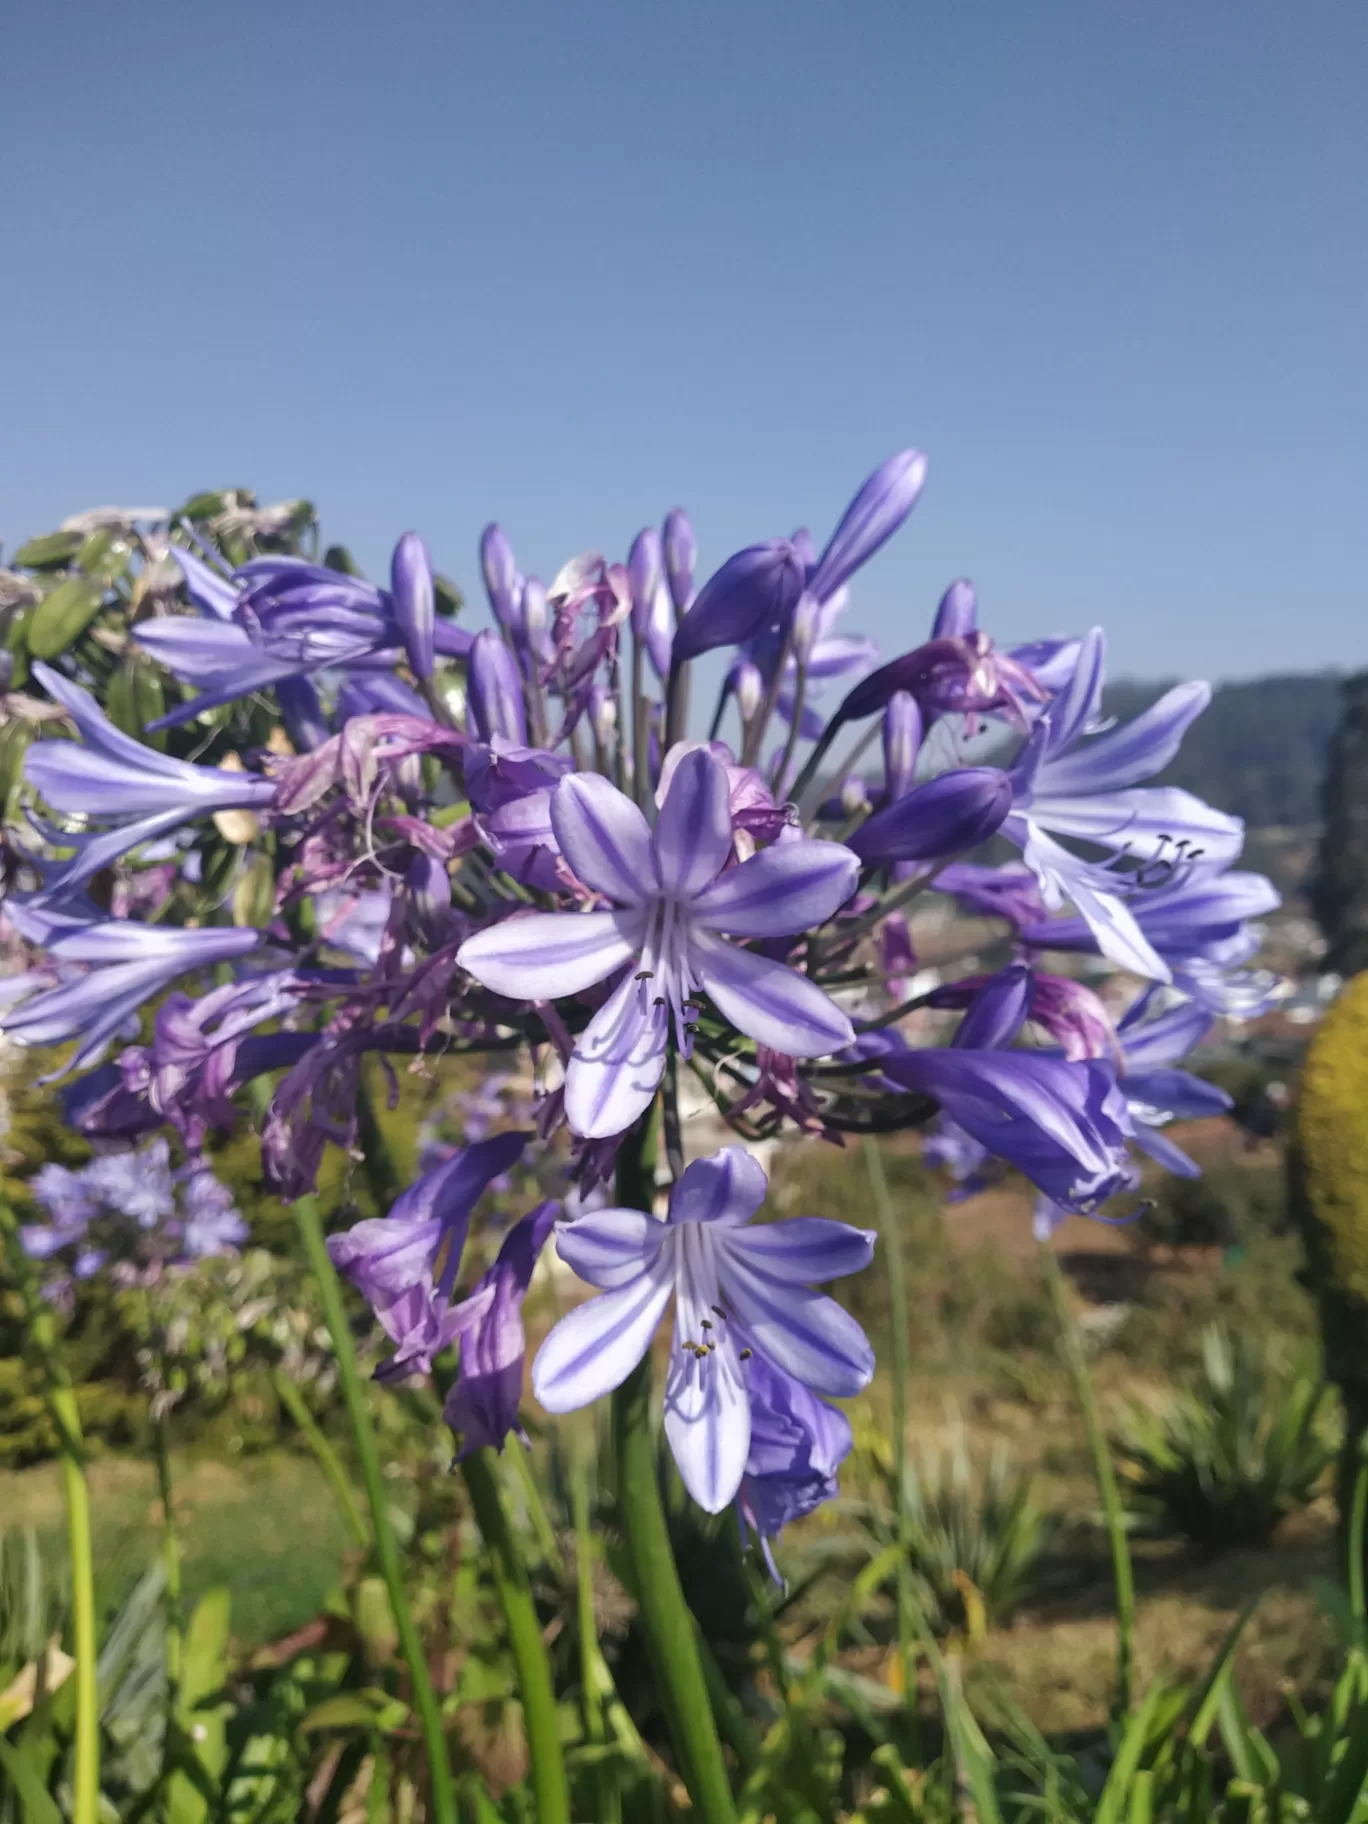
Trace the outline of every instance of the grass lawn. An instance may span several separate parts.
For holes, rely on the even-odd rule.
[[[282,1451],[226,1463],[188,1455],[175,1459],[176,1514],[181,1527],[184,1587],[189,1603],[213,1584],[226,1583],[232,1592],[233,1638],[245,1650],[285,1633],[315,1615],[337,1580],[347,1541],[329,1490],[312,1459]],[[89,1471],[100,1596],[107,1605],[116,1602],[159,1551],[161,1518],[152,1463],[110,1456],[93,1462]],[[49,1464],[0,1476],[0,1525],[36,1528],[56,1567],[64,1550],[64,1518],[57,1465]]]

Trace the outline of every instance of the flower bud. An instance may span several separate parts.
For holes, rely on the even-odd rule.
[[[923,732],[923,719],[916,698],[909,692],[897,691],[889,700],[883,719],[883,747],[886,801],[891,804],[911,789]]]
[[[976,594],[972,583],[965,579],[956,579],[945,591],[938,606],[931,634],[932,639],[947,637],[963,637],[975,631],[977,623]]]
[[[396,620],[413,672],[421,682],[432,677],[435,661],[435,597],[431,561],[425,544],[415,532],[407,532],[400,539],[393,554],[391,572],[391,590]]]
[[[942,859],[975,847],[998,829],[1012,805],[1012,787],[1007,775],[995,768],[967,768],[950,771],[912,790],[871,816],[848,840],[848,844],[867,865],[883,865],[898,861],[926,862]]]
[[[865,782],[861,775],[852,773],[842,783],[840,794],[840,804],[843,815],[849,819],[868,807],[870,801]]]
[[[495,616],[502,627],[511,627],[516,617],[518,592],[516,563],[507,538],[495,522],[485,528],[480,540],[480,558],[486,590]]]
[[[693,593],[693,576],[696,559],[696,540],[690,521],[682,509],[676,508],[667,515],[663,530],[663,558],[671,596],[677,613],[683,614],[690,604]]]
[[[706,583],[680,621],[674,640],[673,661],[676,665],[723,645],[741,644],[770,627],[782,625],[790,618],[802,589],[804,569],[795,550],[787,540],[775,540],[743,549],[730,558]]]
[[[430,943],[439,943],[451,907],[451,884],[447,868],[439,859],[418,852],[409,866],[406,877],[406,885],[411,921],[418,936]]]
[[[496,734],[518,745],[526,745],[527,729],[521,682],[514,657],[499,636],[488,629],[475,636],[467,668],[468,714],[474,732],[481,741],[489,742]]]
[[[818,601],[825,601],[892,536],[914,507],[924,484],[927,464],[924,454],[909,449],[890,459],[871,475],[852,500],[816,566],[808,575],[808,589]]]
[[[639,637],[645,637],[657,591],[663,579],[663,554],[660,534],[653,528],[646,528],[639,533],[632,544],[627,565],[631,594],[633,631]]]
[[[759,669],[752,661],[744,659],[736,662],[732,668],[729,681],[743,722],[749,722],[759,708],[764,697],[765,687],[763,676]]]

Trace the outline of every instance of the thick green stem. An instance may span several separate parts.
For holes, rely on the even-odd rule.
[[[907,1385],[910,1373],[909,1320],[904,1255],[878,1143],[867,1136],[862,1143],[882,1245],[883,1265],[889,1285],[891,1337],[891,1418],[895,1523],[901,1552],[897,1584],[898,1639],[904,1690],[912,1709],[915,1705],[916,1614],[911,1579],[910,1544],[910,1519],[906,1473]]]
[[[181,1564],[179,1539],[175,1519],[168,1424],[164,1414],[159,1414],[154,1421],[154,1438],[158,1491],[162,1514],[162,1550],[165,1580],[164,1597],[166,1616],[165,1661],[167,1677],[167,1715],[174,1718],[179,1700],[182,1651],[181,1620]]]
[[[277,1369],[272,1378],[278,1399],[288,1412],[312,1451],[328,1482],[353,1543],[358,1549],[367,1550],[370,1544],[370,1532],[357,1504],[350,1478],[338,1454],[315,1420],[298,1388],[283,1370]]]
[[[601,1748],[609,1741],[600,1676],[600,1654],[593,1583],[593,1541],[589,1489],[590,1471],[588,1440],[581,1434],[572,1438],[571,1489],[576,1561],[576,1602],[581,1684],[581,1712],[586,1743],[592,1748]],[[595,1817],[599,1824],[620,1824],[621,1806],[616,1771],[606,1759],[595,1768]]]
[[[1130,1712],[1133,1691],[1135,1604],[1133,1576],[1123,1507],[1108,1444],[1095,1401],[1082,1337],[1070,1306],[1067,1289],[1052,1246],[1047,1240],[1039,1246],[1044,1271],[1060,1330],[1066,1360],[1083,1415],[1087,1440],[1101,1499],[1112,1564],[1118,1624],[1117,1675],[1113,1714],[1119,1719]]]
[[[535,1816],[540,1824],[570,1824],[569,1796],[559,1732],[554,1687],[526,1567],[503,1508],[493,1451],[480,1448],[461,1459],[460,1466],[488,1555],[516,1667],[530,1761]]]
[[[29,1340],[43,1366],[43,1397],[57,1433],[66,1516],[72,1604],[72,1626],[76,1698],[71,1824],[97,1824],[99,1805],[99,1730],[96,1616],[89,1493],[84,1470],[84,1445],[75,1390],[58,1348],[53,1310],[39,1293],[30,1262],[21,1245],[12,1210],[0,1204],[0,1221],[12,1270],[24,1300]]]
[[[428,1763],[434,1824],[457,1824],[455,1792],[439,1708],[404,1587],[400,1556],[390,1517],[382,1467],[339,1282],[327,1252],[316,1198],[308,1195],[294,1202],[293,1212],[309,1264],[317,1280],[338,1366],[340,1385],[370,1510],[377,1560],[386,1585],[404,1660],[408,1668],[413,1706],[418,1715]]]
[[[658,1479],[656,1443],[651,1422],[651,1361],[648,1353],[613,1396],[612,1408],[618,1511],[632,1573],[633,1588],[654,1676],[684,1780],[701,1824],[735,1824],[735,1807],[689,1610],[674,1560]],[[655,1193],[650,1114],[625,1138],[619,1151],[616,1188],[619,1205],[650,1211]]]

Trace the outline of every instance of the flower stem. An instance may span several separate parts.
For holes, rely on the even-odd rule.
[[[1108,1445],[1100,1420],[1088,1370],[1082,1337],[1070,1306],[1064,1280],[1053,1247],[1045,1240],[1039,1245],[1046,1279],[1058,1323],[1067,1363],[1083,1415],[1088,1444],[1101,1499],[1111,1555],[1118,1622],[1117,1675],[1113,1714],[1119,1720],[1130,1712],[1133,1688],[1135,1605],[1133,1577],[1122,1504]]]
[[[180,1546],[175,1520],[168,1423],[164,1414],[159,1414],[154,1420],[154,1441],[158,1491],[162,1514],[162,1552],[165,1577],[164,1598],[166,1615],[165,1660],[167,1683],[166,1703],[168,1719],[175,1717],[179,1698],[182,1652],[181,1621],[181,1567]],[[169,1727],[166,1740],[172,1738]]]
[[[633,1589],[654,1675],[682,1774],[700,1824],[736,1824],[734,1803],[689,1610],[672,1553],[658,1479],[656,1443],[651,1422],[651,1361],[648,1353],[614,1394],[612,1405],[618,1512],[632,1571]],[[618,1157],[616,1191],[621,1205],[650,1211],[655,1194],[650,1113],[624,1138]]]
[[[459,1463],[487,1552],[516,1667],[530,1761],[535,1816],[540,1824],[570,1824],[569,1795],[559,1733],[555,1692],[527,1570],[503,1507],[493,1452],[483,1447],[464,1456]]]
[[[54,1313],[39,1291],[29,1259],[22,1247],[13,1213],[8,1206],[0,1203],[0,1220],[12,1272],[24,1300],[28,1338],[42,1366],[44,1401],[57,1433],[66,1516],[72,1597],[72,1626],[76,1697],[71,1824],[96,1824],[99,1810],[99,1732],[96,1619],[89,1491],[85,1476],[85,1452],[76,1395],[68,1369],[58,1349]]]
[[[427,1757],[434,1824],[457,1824],[456,1799],[441,1717],[427,1665],[404,1588],[400,1556],[390,1517],[380,1458],[339,1283],[326,1249],[317,1200],[312,1194],[296,1200],[292,1207],[301,1240],[319,1289],[339,1371],[339,1379],[371,1515],[376,1555],[387,1590],[410,1682],[413,1706],[419,1719]]]
[[[891,1332],[891,1414],[894,1512],[898,1543],[901,1548],[897,1582],[898,1641],[904,1691],[911,1713],[915,1713],[916,1614],[911,1579],[910,1544],[911,1531],[906,1472],[907,1384],[910,1370],[909,1323],[904,1255],[879,1145],[867,1136],[862,1143],[881,1240],[884,1266],[889,1285]]]

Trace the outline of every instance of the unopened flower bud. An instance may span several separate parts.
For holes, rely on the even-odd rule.
[[[513,625],[517,609],[517,568],[509,542],[499,526],[492,522],[482,533],[480,544],[480,558],[486,590],[495,616],[501,626],[509,628]]]
[[[400,538],[393,555],[391,573],[391,591],[396,621],[414,674],[421,682],[429,679],[434,671],[435,599],[432,566],[426,546],[415,532],[407,532]]]
[[[495,633],[486,629],[475,637],[467,667],[468,714],[477,739],[488,743],[496,734],[519,745],[525,745],[528,736],[521,684],[516,663],[509,649]]]
[[[677,507],[668,514],[664,523],[662,544],[665,570],[672,599],[677,613],[683,614],[690,604],[693,593],[693,577],[697,554],[696,539],[690,522],[684,510]]]

